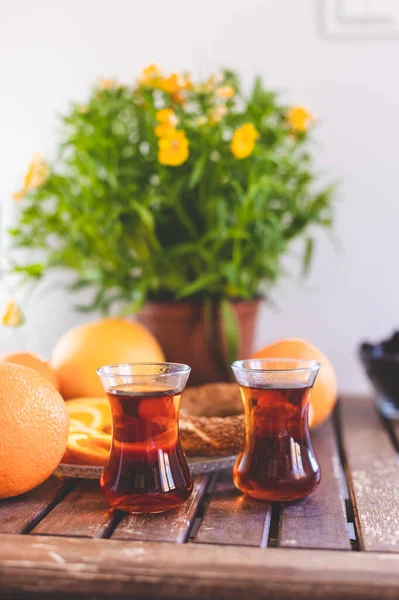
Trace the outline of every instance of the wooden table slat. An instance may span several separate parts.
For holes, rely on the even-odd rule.
[[[395,448],[376,411],[372,399],[361,397],[344,397],[341,402],[340,411],[343,441],[348,467],[348,474],[360,547],[365,551],[399,552],[399,469],[398,458]]]
[[[73,486],[73,482],[67,481],[63,481],[53,476],[35,489],[20,496],[0,501],[0,533],[24,533],[30,530],[39,520],[45,516],[48,512]]]
[[[267,545],[272,517],[271,505],[249,499],[234,488],[230,472],[215,474],[210,481],[217,481],[215,488],[208,484],[208,476],[197,478],[192,498],[179,510],[161,515],[131,516],[111,515],[96,481],[64,481],[52,478],[36,489],[18,498],[0,501],[0,597],[21,600],[53,598],[71,600],[92,597],[116,600],[120,598],[194,600],[240,600],[244,597],[260,600],[266,597],[270,600],[357,600],[393,600],[399,597],[399,475],[398,448],[395,439],[399,426],[380,421],[370,398],[345,397],[340,401],[339,420],[344,462],[356,524],[359,552],[348,551],[349,546],[340,487],[340,460],[332,421],[313,433],[313,443],[322,468],[322,483],[315,493],[299,503],[281,506],[280,514],[279,548],[260,549]],[[277,510],[270,534],[273,546],[277,535]],[[194,537],[194,543],[184,544],[189,534]],[[350,501],[347,514],[352,521]]]
[[[115,600],[119,598],[163,600],[170,598],[177,600],[241,600],[246,597],[255,600],[310,600],[376,600],[395,600],[398,596],[399,555],[359,552],[346,552],[269,548],[265,552],[258,548],[222,547],[199,544],[161,544],[150,542],[127,542],[117,540],[64,538],[58,537],[0,535],[0,592],[7,598],[61,599],[104,598]]]
[[[236,489],[233,483],[231,471],[225,471],[220,474],[210,501],[207,507],[194,540],[197,543],[238,545],[245,546],[259,546],[263,547],[267,546],[271,517],[271,504],[259,502],[244,495]]]
[[[98,481],[88,480],[79,482],[74,490],[63,499],[33,530],[32,533],[37,534],[84,537],[103,537],[106,533],[114,519],[100,490]]]
[[[282,508],[280,515],[279,546],[288,547],[345,550],[351,549],[347,528],[347,519],[340,488],[340,459],[332,419],[312,433],[312,444],[321,467],[322,477],[320,485],[310,496],[299,502],[286,505]]]
[[[193,492],[190,498],[178,509],[161,514],[145,515],[127,515],[120,521],[113,534],[112,539],[154,541],[184,543],[187,539],[198,509],[199,505],[205,494],[209,479],[207,475],[195,478]]]

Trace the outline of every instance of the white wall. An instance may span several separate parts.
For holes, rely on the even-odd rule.
[[[57,132],[56,113],[65,110],[68,99],[84,99],[89,84],[101,74],[129,82],[145,64],[154,61],[167,71],[188,69],[205,74],[224,65],[237,69],[247,83],[258,72],[271,87],[282,89],[288,102],[308,104],[319,117],[318,140],[314,150],[321,170],[342,182],[337,203],[337,217],[334,244],[326,235],[319,236],[315,263],[310,277],[304,282],[285,280],[272,294],[278,309],[265,308],[257,335],[257,345],[281,336],[303,336],[323,348],[335,363],[342,391],[363,391],[369,388],[356,359],[356,346],[362,338],[378,339],[399,325],[399,272],[397,258],[399,214],[398,173],[399,130],[398,107],[399,82],[397,73],[399,41],[340,41],[323,38],[318,29],[316,0],[204,0],[195,3],[187,0],[35,0],[0,0],[0,195],[5,223],[12,219],[11,192],[17,189],[32,151],[39,150],[51,156]],[[73,312],[72,302],[55,278],[52,289],[28,296],[19,290],[28,314],[28,325],[17,332],[18,341],[9,330],[0,329],[0,351],[22,344],[48,356],[57,337],[66,328],[87,318]],[[6,292],[3,280],[0,303],[4,305]]]

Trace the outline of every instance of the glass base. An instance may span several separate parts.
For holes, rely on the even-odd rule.
[[[133,490],[129,492],[125,490],[115,490],[115,487],[109,486],[110,481],[107,481],[107,469],[105,469],[100,481],[100,487],[111,509],[132,513],[142,514],[151,513],[160,513],[175,509],[181,506],[191,495],[193,488],[191,477],[185,482],[185,487],[181,486],[167,492],[152,492],[148,490],[147,492],[138,493]]]
[[[384,397],[378,397],[376,403],[376,407],[379,413],[384,417],[391,420],[399,420],[399,406],[395,403],[388,399]]]
[[[157,498],[150,497],[146,498],[141,498],[136,495],[131,496],[127,495],[119,498],[110,498],[104,489],[103,490],[105,496],[112,510],[116,510],[136,514],[153,514],[166,512],[180,507],[188,498],[191,494],[192,488],[191,488],[179,494],[166,494],[164,498],[161,497]]]
[[[150,510],[145,507],[140,508],[132,507],[128,505],[119,505],[111,507],[111,511],[119,511],[131,514],[144,515],[165,513],[179,508],[182,504],[177,504],[179,505],[174,505],[166,508]]]
[[[259,491],[245,490],[245,494],[256,500],[260,501],[273,502],[282,502],[287,503],[296,502],[305,498],[315,491],[318,484],[313,487],[305,492],[285,494],[280,493],[276,492]]]

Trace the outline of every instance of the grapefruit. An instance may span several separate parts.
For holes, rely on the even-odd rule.
[[[51,365],[55,370],[60,383],[60,390],[65,399],[89,396],[94,397],[103,396],[104,392],[96,371],[99,367],[112,364],[135,362],[161,362],[165,360],[161,347],[151,333],[142,325],[136,322],[119,319],[108,318],[92,323],[78,326],[66,332],[60,339],[54,349],[51,361]]]
[[[32,352],[24,351],[17,352],[8,352],[0,355],[0,361],[3,361],[16,364],[34,369],[43,375],[57,390],[59,389],[57,377],[55,372],[50,365],[48,361],[43,360],[40,356]]]
[[[319,349],[303,339],[291,338],[285,338],[277,341],[265,347],[252,355],[251,358],[288,358],[310,360],[315,360],[320,362],[321,366],[311,393],[310,400],[311,407],[309,413],[309,423],[311,428],[315,428],[327,419],[331,413],[335,405],[337,396],[337,381],[334,369],[327,356]]]
[[[35,370],[7,362],[0,362],[0,499],[18,495],[34,488],[46,480],[58,465],[65,451],[68,436],[69,420],[65,403],[55,388],[41,375]]]

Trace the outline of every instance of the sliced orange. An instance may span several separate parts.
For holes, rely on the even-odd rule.
[[[111,431],[112,427],[110,410],[107,398],[78,398],[66,401],[66,405],[70,418],[69,433],[67,447],[62,460],[63,464],[72,464],[96,466],[104,466],[108,458],[112,440]],[[152,441],[135,442],[134,444],[124,444],[126,450],[133,452],[144,452],[153,447],[161,449],[165,451],[177,443],[178,433],[175,420],[170,417],[175,416],[175,408],[172,400],[154,399],[142,402],[144,417],[165,431],[155,434]]]
[[[111,420],[111,412],[107,398],[103,397],[96,398],[77,398],[66,401],[66,405],[70,419],[73,423],[73,428],[75,431],[80,430],[75,426],[78,420],[83,426],[100,431],[105,430],[110,430]]]
[[[82,421],[72,418],[74,419],[70,419],[69,424],[69,433],[86,433],[89,435],[96,435],[102,433],[111,433],[109,432],[105,432],[101,430],[90,427],[87,427]]]
[[[68,439],[67,448],[62,463],[75,464],[97,466],[103,466],[106,464],[109,454],[111,443],[111,435],[86,428],[86,430],[81,432],[77,431],[70,432]]]
[[[99,397],[97,398],[77,398],[66,401],[66,405],[70,420],[68,441],[67,446],[62,462],[68,464],[75,464],[95,466],[104,466],[107,461],[111,444],[111,413],[108,401],[105,397]]]

